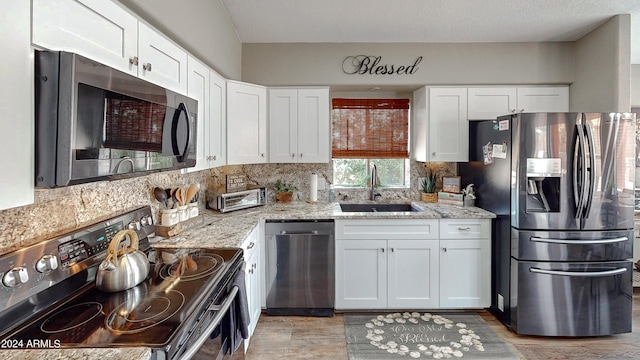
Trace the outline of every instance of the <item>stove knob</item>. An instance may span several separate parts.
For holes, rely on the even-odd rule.
[[[20,284],[25,283],[29,280],[29,276],[26,268],[22,267],[16,267],[5,273],[5,274],[2,280],[3,284],[8,287],[15,287]]]
[[[144,226],[153,225],[153,220],[151,216],[146,215],[142,217],[140,221],[141,225]]]
[[[128,228],[129,230],[133,230],[135,231],[140,230],[140,222],[136,221],[132,221],[128,224]]]
[[[48,271],[57,269],[58,266],[57,257],[53,255],[45,255],[41,258],[40,258],[36,264],[36,271],[43,273]]]

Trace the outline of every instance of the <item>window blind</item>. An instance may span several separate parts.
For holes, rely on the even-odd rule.
[[[408,133],[409,99],[356,99],[334,98],[332,102],[332,158],[408,158]]]

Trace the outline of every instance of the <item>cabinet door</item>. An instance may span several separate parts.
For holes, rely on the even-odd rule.
[[[330,131],[329,108],[329,89],[298,89],[298,96],[297,154],[299,162],[308,163],[328,163],[330,160]]]
[[[439,301],[438,291],[439,265],[438,240],[388,240],[387,259],[388,275],[387,279],[388,295],[387,307],[391,309],[428,308],[438,307]]]
[[[161,33],[157,32],[141,22],[138,25],[138,41],[139,47],[138,51],[139,63],[138,76],[156,84],[183,94],[187,94],[187,67],[188,57],[187,53],[165,37]]]
[[[186,169],[190,172],[202,170],[209,168],[208,160],[209,156],[207,144],[208,136],[207,131],[209,120],[209,93],[210,89],[209,82],[209,69],[197,60],[189,56],[188,59],[188,96],[198,101],[198,113],[196,135],[196,167]]]
[[[569,88],[566,86],[555,86],[553,87],[523,87],[517,89],[517,106],[518,112],[565,112],[569,111]]]
[[[267,148],[266,143],[267,94],[265,87],[251,84],[229,81],[227,85],[227,159],[229,164],[242,164],[263,163],[267,161],[266,152]]]
[[[387,307],[387,293],[386,240],[341,240],[336,242],[336,298],[335,305],[336,309],[381,309]]]
[[[134,63],[134,58],[138,56],[138,22],[136,18],[118,5],[111,1],[97,0],[33,0],[33,28],[32,42],[36,45],[47,49],[74,52],[127,73],[138,75],[138,68]]]
[[[31,9],[29,1],[9,1],[3,3],[4,21],[0,26],[0,36],[3,42],[3,55],[0,59],[0,77],[2,81],[0,88],[0,110],[4,115],[0,120],[0,142],[9,156],[4,156],[0,162],[0,167],[3,171],[2,182],[4,191],[0,201],[0,210],[30,204],[34,202],[34,161],[35,157],[34,142],[34,69],[33,52],[30,45]]]
[[[513,113],[516,108],[516,99],[517,91],[515,87],[490,87],[486,88],[468,88],[468,120],[475,120],[495,119],[499,116]]]
[[[451,240],[440,240],[440,308],[482,308],[490,306],[491,298],[490,294],[491,286],[491,268],[490,240],[466,240],[455,239]]]
[[[429,161],[468,161],[468,135],[467,104],[467,88],[431,88],[429,91],[429,107],[428,130],[427,138],[429,139],[428,148],[428,156]]]
[[[296,89],[269,89],[269,136],[270,140],[269,145],[269,161],[273,163],[294,163],[298,162],[298,93]]]
[[[226,165],[227,161],[226,154],[226,118],[227,114],[226,89],[226,79],[221,76],[214,71],[210,71],[209,111],[209,120],[205,127],[205,130],[208,136],[208,142],[207,142],[209,158],[209,167],[216,167]]]

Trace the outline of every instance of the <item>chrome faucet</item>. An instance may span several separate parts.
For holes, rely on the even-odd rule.
[[[375,192],[375,188],[377,185],[377,168],[375,164],[373,164],[371,171],[371,183],[370,196],[370,200],[375,201],[375,196],[377,195]]]

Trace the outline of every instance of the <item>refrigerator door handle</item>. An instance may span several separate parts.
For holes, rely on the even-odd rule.
[[[535,273],[551,275],[565,276],[574,277],[602,277],[619,275],[627,272],[627,268],[620,268],[612,270],[603,271],[595,272],[581,272],[563,271],[547,270],[531,267],[529,272]]]
[[[577,124],[576,127],[577,131],[576,148],[574,155],[573,183],[574,187],[574,198],[576,202],[575,217],[578,220],[581,216],[584,208],[585,196],[586,168],[586,157],[585,140],[584,129],[581,124]],[[577,184],[579,180],[581,184]]]
[[[590,240],[580,240],[562,239],[558,239],[535,237],[531,237],[529,241],[537,242],[557,244],[572,245],[594,245],[615,243],[629,241],[628,237],[620,237],[600,240],[596,241]]]
[[[590,164],[588,169],[589,179],[589,183],[585,206],[584,218],[588,218],[590,214],[593,200],[593,196],[595,191],[596,173],[595,145],[590,125],[585,125],[585,129],[587,144],[588,142],[589,155],[588,159]]]

